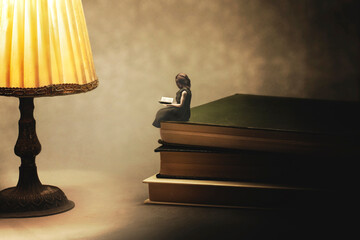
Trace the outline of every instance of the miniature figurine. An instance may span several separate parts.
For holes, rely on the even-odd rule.
[[[188,121],[190,117],[190,106],[192,94],[190,89],[191,87],[191,82],[187,74],[183,73],[176,74],[175,81],[177,86],[180,90],[176,94],[176,103],[166,104],[167,107],[161,109],[157,112],[156,117],[152,125],[160,129],[160,121]]]

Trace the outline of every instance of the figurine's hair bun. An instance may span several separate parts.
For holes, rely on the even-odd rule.
[[[175,78],[177,86],[180,88],[182,87],[186,87],[190,88],[191,86],[191,81],[187,74],[183,73],[178,73],[180,74],[177,74]]]

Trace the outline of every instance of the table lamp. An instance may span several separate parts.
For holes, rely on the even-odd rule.
[[[39,179],[35,162],[35,157],[41,152],[41,146],[37,137],[35,127],[35,121],[33,117],[34,103],[34,97],[46,97],[82,93],[92,90],[97,87],[98,82],[94,67],[88,34],[81,0],[0,0],[0,95],[18,97],[20,102],[19,134],[15,147],[15,154],[21,158],[21,164],[19,168],[19,179],[16,187],[8,188],[0,192],[0,217],[28,217],[49,215],[64,212],[71,209],[75,206],[58,187],[42,184]]]

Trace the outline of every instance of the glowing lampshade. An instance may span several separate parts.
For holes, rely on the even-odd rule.
[[[90,44],[81,0],[0,0],[0,95],[17,96],[46,96],[68,94],[84,92],[94,89],[98,84],[94,66]]]

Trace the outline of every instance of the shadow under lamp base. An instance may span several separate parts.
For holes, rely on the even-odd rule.
[[[20,102],[20,106],[19,107],[21,115],[19,122],[19,134],[17,142],[15,146],[15,154],[21,158],[21,165],[19,169],[19,178],[17,186],[0,191],[0,218],[12,218],[35,217],[51,215],[67,211],[71,209],[75,206],[74,202],[68,200],[63,191],[56,186],[42,185],[39,179],[35,162],[35,157],[41,152],[41,146],[36,134],[35,125],[35,120],[33,116],[34,105],[32,97],[23,98],[19,98]]]

